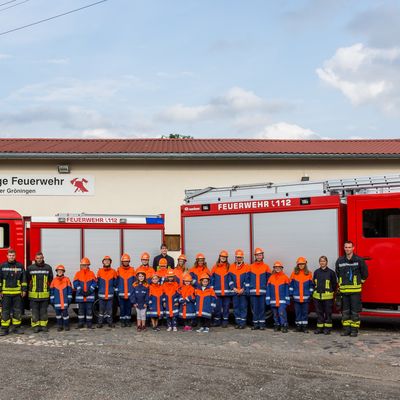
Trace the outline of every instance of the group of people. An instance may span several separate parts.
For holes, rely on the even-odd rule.
[[[342,297],[342,335],[357,336],[360,324],[361,298],[362,285],[368,277],[368,270],[364,260],[355,254],[353,242],[347,241],[344,245],[345,254],[336,261],[335,271],[329,268],[327,256],[319,257],[319,268],[310,273],[306,257],[298,257],[293,271],[289,276],[284,273],[284,265],[279,261],[274,262],[272,269],[264,262],[264,251],[261,247],[254,250],[254,262],[249,265],[244,262],[244,252],[240,249],[235,251],[233,264],[228,261],[229,253],[222,249],[212,269],[208,268],[204,254],[197,253],[193,268],[187,269],[187,257],[181,253],[175,268],[173,257],[168,256],[166,245],[161,245],[161,254],[153,259],[153,267],[150,266],[150,255],[146,252],[141,255],[141,265],[136,268],[130,265],[130,255],[122,254],[121,265],[116,269],[112,268],[112,259],[108,256],[103,256],[102,265],[96,275],[90,268],[90,260],[85,256],[80,263],[80,269],[75,275],[72,282],[65,275],[65,268],[62,264],[55,267],[55,277],[50,266],[44,262],[44,256],[40,251],[36,254],[34,263],[25,271],[23,265],[17,262],[15,251],[10,249],[7,255],[7,261],[0,265],[0,293],[2,300],[1,335],[7,335],[12,325],[14,333],[20,333],[22,298],[28,295],[32,314],[31,322],[34,332],[47,331],[48,316],[47,311],[49,301],[55,308],[58,331],[70,330],[68,308],[75,292],[75,301],[78,305],[78,328],[93,328],[93,306],[97,296],[99,304],[97,327],[102,328],[105,324],[114,328],[113,313],[115,297],[118,298],[121,327],[131,327],[132,307],[136,309],[137,331],[146,330],[146,321],[149,320],[153,331],[159,331],[159,321],[165,317],[168,331],[178,331],[178,319],[182,319],[184,331],[191,331],[193,326],[198,326],[197,332],[209,332],[210,325],[227,327],[231,305],[234,313],[235,328],[244,329],[247,325],[249,305],[251,310],[253,330],[264,330],[266,326],[265,316],[268,306],[272,310],[275,331],[288,332],[287,307],[293,299],[297,332],[308,332],[309,304],[313,298],[317,319],[316,334],[330,334],[332,327],[332,316],[335,294]]]

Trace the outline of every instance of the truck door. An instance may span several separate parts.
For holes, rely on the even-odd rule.
[[[363,303],[400,304],[400,293],[399,289],[400,275],[400,194],[378,194],[376,195],[356,195],[348,197],[348,237],[356,244],[355,252],[366,260],[369,271],[369,277],[363,287],[362,296]]]

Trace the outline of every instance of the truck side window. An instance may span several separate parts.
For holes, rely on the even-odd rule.
[[[400,238],[400,209],[396,208],[392,208],[390,209],[381,209],[363,210],[363,236],[366,238]]]
[[[10,238],[9,225],[7,224],[0,223],[0,248],[8,248],[10,243]]]

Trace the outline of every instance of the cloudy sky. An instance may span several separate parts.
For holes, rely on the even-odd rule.
[[[400,1],[356,0],[167,0],[109,0],[96,6],[35,26],[7,34],[3,32],[89,4],[96,0],[0,0],[0,137],[75,137],[94,138],[157,137],[174,133],[193,136],[197,138],[216,137],[328,139],[365,138],[399,138],[400,108]]]

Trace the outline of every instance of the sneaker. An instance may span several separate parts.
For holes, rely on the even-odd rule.
[[[157,327],[153,327],[152,329],[155,333],[156,332],[158,331]]]
[[[70,329],[69,325],[67,326],[65,326],[64,330],[66,331],[70,331]]]
[[[298,324],[297,323],[295,330],[297,332],[302,332],[302,326]]]
[[[247,327],[244,325],[239,325],[239,328],[237,329],[244,329]]]
[[[199,333],[205,332],[204,331],[205,328],[201,327],[195,331]]]
[[[302,330],[303,333],[309,333],[308,326],[309,325],[303,325]]]
[[[188,326],[187,329],[187,331],[192,331],[193,330],[191,326]]]
[[[109,323],[108,326],[110,328],[115,328],[115,324],[113,323]]]
[[[259,329],[263,331],[266,329],[265,326],[260,326]]]
[[[103,329],[103,325],[104,324],[101,323],[97,324],[97,328],[101,329],[102,327]]]
[[[167,330],[167,332],[171,332],[172,331],[172,327],[168,327]]]
[[[142,329],[142,327],[141,326],[137,326],[137,331],[141,331]]]
[[[240,325],[235,325],[235,329],[240,329]]]
[[[207,327],[205,327],[203,331],[205,333],[209,333],[209,328]]]
[[[261,328],[259,326],[255,325],[254,324],[251,328],[251,330],[258,330]]]
[[[57,332],[59,332],[63,331],[63,327],[58,327],[57,330]]]
[[[84,328],[84,324],[82,323],[78,323],[77,327],[76,328],[76,329],[80,329]]]
[[[173,331],[176,332],[178,331],[177,327],[173,327]]]
[[[288,333],[288,328],[289,327],[283,326],[281,330],[282,333]]]
[[[126,327],[132,327],[132,322],[130,321],[126,321],[125,324]]]
[[[325,335],[325,329],[324,332],[321,328],[317,328],[314,332],[314,334],[320,334],[324,333]]]
[[[228,322],[223,322],[222,324],[222,328],[227,328],[228,326]]]

